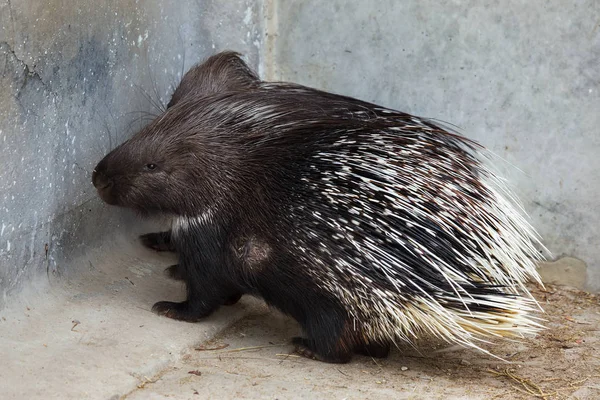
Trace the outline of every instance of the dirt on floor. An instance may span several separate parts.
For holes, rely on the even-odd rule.
[[[294,353],[288,339],[299,334],[297,323],[265,308],[248,316],[209,341],[189,350],[177,364],[169,367],[155,377],[146,377],[137,390],[123,397],[129,400],[174,398],[193,399],[255,399],[459,399],[600,399],[600,296],[556,285],[544,289],[534,288],[532,292],[545,310],[546,329],[537,337],[516,342],[503,340],[483,347],[508,361],[504,362],[476,351],[432,344],[424,345],[418,351],[410,347],[394,350],[388,359],[374,359],[356,355],[349,364],[328,364],[303,358]]]

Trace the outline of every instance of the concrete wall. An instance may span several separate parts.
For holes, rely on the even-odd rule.
[[[129,213],[101,205],[89,183],[92,166],[111,148],[136,131],[147,112],[158,112],[151,103],[168,99],[170,87],[187,67],[214,52],[225,49],[242,50],[256,67],[268,78],[290,80],[376,102],[423,116],[433,117],[459,125],[467,136],[475,138],[524,172],[503,167],[554,255],[572,255],[587,262],[589,287],[600,290],[600,217],[595,210],[600,189],[600,129],[600,4],[597,0],[530,2],[453,1],[411,0],[404,1],[312,0],[295,1],[109,0],[0,0],[0,305],[26,281],[50,282],[87,267],[71,261],[111,236],[114,229],[126,229],[139,221]]]
[[[178,81],[180,74],[194,63],[218,50],[232,49],[244,52],[252,65],[257,65],[260,34],[258,18],[261,9],[254,1],[236,0],[225,2],[194,0],[147,1],[127,0],[112,1],[74,0],[17,1],[0,0],[0,150],[0,305],[26,281],[52,281],[56,276],[64,277],[89,265],[72,265],[74,257],[110,237],[114,229],[124,229],[137,221],[131,214],[101,205],[89,181],[92,168],[106,152],[139,128],[140,118],[156,110],[152,103],[161,100],[166,104],[170,93],[170,85]]]
[[[275,1],[272,21],[275,38],[270,45],[274,66],[268,70],[271,78],[290,80],[371,101],[419,115],[436,118],[458,125],[466,136],[476,139],[523,172],[498,161],[554,256],[572,255],[588,263],[588,288],[600,289],[600,100],[600,2],[596,0],[505,1],[391,0],[374,1],[346,0]]]

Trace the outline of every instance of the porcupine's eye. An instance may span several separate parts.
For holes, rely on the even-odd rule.
[[[157,165],[153,163],[149,163],[145,165],[145,170],[147,171],[151,171],[156,170],[157,166]]]

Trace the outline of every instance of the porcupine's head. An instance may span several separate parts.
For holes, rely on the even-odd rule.
[[[178,214],[182,208],[190,209],[190,191],[195,187],[202,187],[204,178],[207,172],[204,163],[196,159],[199,154],[193,143],[185,140],[185,130],[189,128],[178,123],[176,115],[177,108],[168,109],[161,119],[152,123],[112,151],[98,163],[93,172],[92,181],[102,199],[109,204],[133,209],[144,214],[163,212]]]
[[[130,139],[113,150],[98,163],[93,172],[92,181],[100,196],[106,203],[133,209],[143,214],[161,213],[194,214],[224,190],[219,183],[220,177],[227,174],[227,164],[231,154],[212,134],[210,124],[205,123],[202,118],[203,99],[207,99],[212,95],[236,91],[247,91],[259,85],[259,79],[234,52],[223,52],[209,58],[186,73],[173,94],[166,111]]]

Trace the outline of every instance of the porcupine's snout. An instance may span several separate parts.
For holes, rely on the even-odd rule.
[[[111,204],[115,204],[115,200],[112,191],[114,184],[113,179],[109,177],[106,173],[101,161],[94,169],[92,175],[92,182],[94,186],[97,190],[99,195],[106,203]]]

